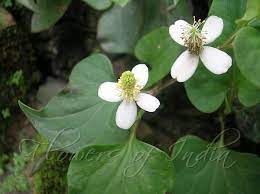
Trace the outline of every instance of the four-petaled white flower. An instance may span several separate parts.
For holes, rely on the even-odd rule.
[[[139,92],[143,89],[147,82],[149,77],[148,72],[148,67],[144,64],[139,64],[134,67],[131,71],[127,71],[123,73],[117,83],[113,82],[105,82],[100,85],[98,92],[99,97],[106,101],[113,102],[117,102],[122,101],[117,110],[116,115],[116,122],[117,126],[123,129],[129,129],[134,123],[136,119],[137,115],[137,109],[136,102],[139,107],[148,112],[154,112],[160,105],[159,100],[155,97],[149,94]]]
[[[194,17],[194,21],[193,25],[189,24],[183,20],[179,20],[174,23],[174,25],[170,25],[169,32],[174,41],[183,46],[189,48],[181,54],[176,60],[173,65],[171,71],[171,76],[179,82],[184,82],[193,76],[196,70],[199,62],[199,57],[203,63],[208,70],[215,74],[222,74],[228,71],[232,64],[232,60],[230,56],[224,52],[215,48],[208,46],[203,46],[212,43],[215,39],[221,35],[223,28],[223,20],[216,16],[210,16],[206,21],[202,29],[200,29],[201,25],[204,23],[199,20],[196,22]]]

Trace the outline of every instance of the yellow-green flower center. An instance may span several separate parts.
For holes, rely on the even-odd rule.
[[[122,94],[123,98],[130,101],[135,100],[137,96],[140,92],[140,88],[137,84],[136,78],[135,78],[133,73],[131,71],[127,71],[123,73],[118,81],[118,82],[117,86],[122,90]]]
[[[197,21],[196,22],[194,17],[194,22],[192,26],[191,24],[191,28],[187,29],[186,30],[183,34],[183,38],[186,46],[187,46],[189,51],[193,54],[194,54],[198,55],[200,52],[202,48],[204,41],[205,37],[202,35],[200,27],[204,22],[204,21],[199,20]]]

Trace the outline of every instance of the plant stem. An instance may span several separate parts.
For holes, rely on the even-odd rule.
[[[177,5],[173,4],[167,7],[167,11],[170,12],[176,8],[176,6]]]
[[[161,91],[174,84],[177,80],[175,79],[171,79],[166,82],[154,87],[154,88],[149,91],[150,94],[157,96]]]
[[[130,141],[132,141],[136,136],[136,132],[142,117],[144,113],[144,110],[140,110],[138,113],[135,123],[132,128],[131,131],[130,137]]]
[[[228,48],[229,48],[231,43],[232,43],[234,39],[237,34],[238,31],[237,31],[233,33],[223,44],[218,47],[219,49]]]
[[[147,93],[149,93],[155,96],[156,96],[163,90],[176,82],[176,80],[175,79],[171,79],[166,82],[161,84],[160,84],[156,86]],[[134,125],[133,126],[131,130],[130,139],[131,142],[136,136],[136,132],[142,117],[144,113],[144,110],[140,110],[138,113],[137,118]]]
[[[220,145],[223,146],[225,145],[224,140],[224,134],[225,130],[224,132],[225,127],[224,118],[222,114],[219,118],[220,126],[221,133],[220,140]]]

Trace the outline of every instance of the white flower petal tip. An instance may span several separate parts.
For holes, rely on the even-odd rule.
[[[140,89],[144,88],[144,87],[148,81],[149,76],[149,72],[148,67],[144,64],[138,64],[140,65],[136,65],[132,70],[133,75],[134,73],[135,79],[136,79],[138,84],[141,88]]]
[[[155,97],[149,94],[144,93],[140,93],[137,99],[137,105],[144,110],[148,112],[154,112],[158,109],[160,105],[160,101]]]
[[[206,21],[202,29],[201,33],[203,34],[204,38],[204,44],[209,44],[215,41],[221,34],[223,30],[224,26],[224,24],[222,18],[215,16],[210,16]]]
[[[116,125],[120,128],[126,130],[130,129],[131,127],[134,123],[136,119],[137,115],[137,107],[135,102],[128,102],[124,100],[125,101],[122,101],[117,110],[116,115]]]
[[[179,20],[174,23],[174,24],[169,27],[169,33],[173,40],[179,44],[183,46],[185,46],[185,41],[184,43],[183,35],[184,31],[190,28],[190,23],[189,25],[186,21],[182,20]]]
[[[226,53],[218,49],[212,47],[206,46],[204,46],[204,48],[200,55],[202,61],[206,68],[213,73],[218,75],[221,74],[226,73],[232,65],[232,58]]]
[[[199,57],[196,55],[192,54],[187,50],[188,51],[184,51],[176,60],[173,65],[171,69],[171,74],[172,78],[177,80],[179,82],[184,82],[191,78],[192,76],[195,72],[197,68],[199,61]]]
[[[122,100],[121,93],[120,89],[117,87],[117,83],[113,82],[105,82],[101,84],[98,90],[98,96],[102,99],[109,102],[118,102]]]

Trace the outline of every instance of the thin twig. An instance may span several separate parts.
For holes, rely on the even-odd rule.
[[[233,33],[223,44],[218,47],[220,49],[226,48],[230,48],[230,44],[232,43],[234,39],[237,34],[238,31],[237,31]]]
[[[177,5],[173,4],[167,7],[167,11],[169,12],[175,9],[177,7],[175,6]]]
[[[149,93],[156,96],[162,91],[168,87],[174,84],[177,80],[175,79],[170,79],[170,80],[166,82],[161,84],[162,85],[159,85],[150,90]]]

